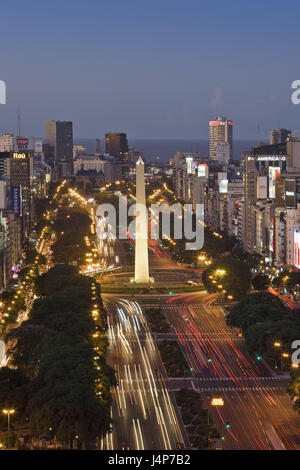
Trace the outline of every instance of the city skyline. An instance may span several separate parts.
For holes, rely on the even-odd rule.
[[[2,49],[1,80],[5,80],[7,91],[7,104],[0,106],[0,133],[17,130],[17,112],[22,112],[22,135],[43,135],[44,122],[50,118],[74,121],[74,135],[80,138],[92,138],[110,131],[123,131],[133,138],[167,138],[206,139],[208,132],[208,121],[219,115],[229,115],[234,122],[234,139],[256,139],[258,124],[262,140],[273,129],[282,127],[294,130],[299,128],[299,106],[291,104],[291,83],[298,78],[297,55],[297,13],[300,7],[295,1],[288,1],[284,12],[276,0],[272,7],[257,1],[237,6],[235,2],[216,2],[212,5],[190,1],[184,10],[180,2],[172,2],[172,10],[166,1],[163,6],[156,2],[146,5],[133,1],[128,5],[118,1],[112,4],[91,1],[88,6],[72,1],[72,7],[52,1],[51,9],[41,8],[35,0],[30,0],[19,18],[15,16],[15,8],[20,2],[5,6],[5,20],[0,34]],[[26,35],[22,35],[22,49],[17,35],[12,37],[10,30],[12,18],[15,30],[26,24]],[[24,70],[29,73],[16,73],[16,64]]]
[[[205,455],[224,459],[227,451],[300,450],[300,76],[297,58],[299,2],[233,0],[208,2],[169,0],[162,2],[78,0],[40,4],[36,0],[14,1],[2,7],[0,89],[0,451],[37,451],[77,451],[95,451],[99,463],[147,468],[194,464],[202,451],[219,450]]]

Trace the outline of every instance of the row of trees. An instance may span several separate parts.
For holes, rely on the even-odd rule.
[[[247,348],[250,353],[262,355],[278,366],[283,351],[290,354],[292,341],[300,337],[300,319],[298,315],[288,310],[278,298],[268,292],[256,292],[249,295],[232,307],[226,319],[228,325],[241,328],[244,334]],[[280,343],[280,350],[274,347],[274,343]],[[290,357],[287,362],[290,364]]]
[[[106,321],[101,298],[99,285],[91,278],[80,275],[76,267],[68,265],[58,265],[36,279],[35,287],[36,294],[40,296],[34,303],[30,315],[30,319],[19,327],[10,331],[6,339],[9,346],[10,366],[0,369],[0,408],[15,408],[14,424],[19,430],[32,436],[41,436],[51,439],[55,438],[62,443],[64,447],[72,447],[75,438],[85,448],[95,448],[96,440],[110,431],[111,424],[110,411],[111,400],[110,387],[116,384],[113,370],[106,364],[105,357],[107,345],[106,332]],[[96,316],[92,313],[99,312]]]
[[[78,205],[71,207],[67,204],[67,199],[65,199],[65,203],[58,209],[56,217],[51,227],[56,234],[56,242],[52,245],[53,259],[55,263],[76,263],[81,264],[84,260],[86,250],[83,241],[84,236],[89,235],[90,231],[91,220],[86,210],[78,206]]]

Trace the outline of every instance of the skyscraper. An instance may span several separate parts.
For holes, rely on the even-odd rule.
[[[270,133],[270,144],[272,145],[286,142],[289,137],[291,137],[291,131],[286,129],[280,128],[279,129],[271,130]]]
[[[128,158],[128,144],[127,137],[126,133],[106,133],[105,136],[105,152],[111,155],[122,158],[122,160],[127,160]]]
[[[226,117],[217,116],[214,121],[209,121],[209,126],[210,148],[210,157],[214,159],[216,158],[217,143],[224,142],[229,144],[230,148],[230,159],[233,155],[232,142],[232,136],[233,122],[226,119]]]
[[[23,153],[13,152],[7,163],[7,175],[9,179],[11,187],[13,212],[17,215],[22,217],[23,221],[22,226],[23,232],[23,236],[28,236],[31,232],[33,220],[33,210],[32,185],[34,173],[34,158],[32,152],[21,152]]]
[[[56,175],[59,179],[73,175],[73,136],[72,121],[46,121],[46,161],[54,168]]]

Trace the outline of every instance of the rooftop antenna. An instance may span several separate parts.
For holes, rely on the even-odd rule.
[[[21,134],[21,114],[19,109],[18,114],[18,135],[20,138]]]
[[[261,125],[257,124],[256,134],[257,140],[258,143],[260,139],[260,126]]]

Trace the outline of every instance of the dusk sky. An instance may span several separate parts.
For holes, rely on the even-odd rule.
[[[7,105],[0,105],[0,133],[17,131],[17,111],[22,110],[22,135],[44,136],[44,124],[47,119],[73,120],[75,137],[102,137],[106,131],[126,131],[129,138],[167,138],[208,139],[208,121],[217,114],[226,115],[235,122],[234,139],[254,139],[258,123],[265,139],[270,129],[280,127],[300,130],[300,106],[291,105],[291,82],[300,78],[300,0],[216,0],[212,1],[190,0],[126,0],[54,0],[45,3],[37,0],[17,1],[12,0],[1,4],[0,48],[1,52],[0,80],[7,82]]]

